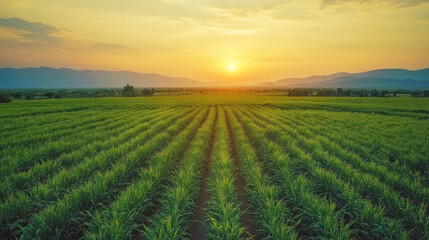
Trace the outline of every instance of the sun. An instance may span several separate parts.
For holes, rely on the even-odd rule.
[[[230,71],[234,71],[235,69],[235,68],[232,64],[229,68]]]

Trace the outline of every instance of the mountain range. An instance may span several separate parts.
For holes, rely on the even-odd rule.
[[[313,88],[382,88],[405,89],[429,89],[429,68],[425,69],[412,71],[404,69],[382,69],[374,70],[358,73],[351,73],[341,72],[328,75],[316,75],[304,78],[287,78],[271,82],[265,82],[258,84],[258,86],[269,87]]]
[[[155,73],[142,73],[127,71],[83,70],[76,70],[64,68],[57,68],[41,67],[39,68],[0,68],[0,88],[6,89],[15,88],[120,88],[127,84],[131,84],[135,87],[200,87],[215,86],[207,83],[188,78],[166,76]],[[275,81],[259,83],[251,86],[266,87],[313,88],[374,88],[397,89],[429,89],[429,68],[420,70],[392,69],[381,69],[358,73],[351,73],[341,72],[328,75],[316,75],[304,78],[287,78]]]
[[[189,78],[171,77],[153,73],[142,73],[127,71],[84,70],[76,70],[64,68],[58,68],[41,67],[39,68],[0,68],[0,88],[115,88],[122,87],[127,84],[133,85],[135,87],[199,87],[204,86],[204,83]]]

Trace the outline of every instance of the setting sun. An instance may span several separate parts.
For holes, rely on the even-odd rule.
[[[210,85],[245,85],[288,78],[305,77],[316,74],[330,74],[336,72],[357,72],[383,68],[396,68],[419,69],[427,67],[429,48],[428,20],[429,1],[388,0],[370,1],[328,0],[282,1],[277,0],[257,1],[168,1],[164,0],[146,1],[123,1],[105,0],[101,5],[99,0],[83,4],[79,1],[26,0],[0,1],[0,66],[5,67],[47,66],[56,68],[122,70],[146,73],[154,72],[163,75],[201,80]],[[76,12],[83,13],[85,17],[77,17]]]

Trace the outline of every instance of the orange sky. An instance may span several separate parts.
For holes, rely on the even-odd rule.
[[[301,77],[316,74],[327,74],[340,71],[356,72],[379,68],[398,68],[417,69],[429,67],[429,2],[422,0],[267,0],[262,1],[250,0],[124,0],[120,1],[106,0],[37,0],[1,0],[0,5],[0,65],[11,67],[44,66],[84,69],[128,70],[148,73],[153,72],[173,76],[182,76],[224,85],[248,84],[260,81],[276,80],[286,77]],[[234,66],[234,70],[230,72],[230,66]]]

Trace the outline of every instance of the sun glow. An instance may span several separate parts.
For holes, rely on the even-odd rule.
[[[232,64],[229,68],[230,71],[234,71],[235,69],[235,68]]]

